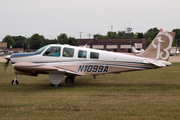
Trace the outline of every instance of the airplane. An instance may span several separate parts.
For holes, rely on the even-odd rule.
[[[15,76],[11,84],[16,86],[18,83],[17,78],[19,74],[23,75],[38,76],[38,74],[48,74],[51,82],[51,86],[55,86],[56,87],[61,86],[61,82],[66,75],[65,83],[74,83],[75,76],[82,76],[89,75],[96,76],[101,74],[118,73],[130,71],[133,71],[149,69],[155,69],[171,65],[168,61],[173,40],[175,33],[161,30],[145,51],[139,54],[135,54],[121,53],[107,51],[75,46],[57,44],[53,44],[47,45],[39,49],[33,53],[18,53],[10,55],[4,58],[7,59],[6,66],[11,62],[14,69]]]
[[[13,52],[6,50],[2,50],[1,48],[0,52],[0,56],[8,55]]]
[[[138,50],[134,47],[132,47],[132,49],[133,53],[138,54],[144,52],[144,49]]]

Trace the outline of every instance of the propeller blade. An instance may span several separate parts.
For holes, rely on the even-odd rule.
[[[5,72],[7,68],[8,67],[11,56],[12,55],[8,55],[4,57],[7,61],[4,66]]]
[[[9,58],[5,64],[5,72],[9,64],[10,59]]]

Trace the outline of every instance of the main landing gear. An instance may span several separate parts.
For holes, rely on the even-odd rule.
[[[63,78],[63,76],[57,74],[53,75],[50,76],[50,78],[51,78],[51,76],[56,78],[56,79],[50,79],[51,80],[51,86],[54,86],[54,87],[60,87],[61,86],[61,83],[60,83]],[[76,76],[68,76],[65,78],[65,83],[74,83],[74,80]],[[14,81],[13,79],[11,83],[12,85],[18,85],[19,84],[17,80],[18,74],[15,73]],[[59,78],[62,77],[62,79],[59,82]],[[58,75],[57,77],[55,75]],[[56,80],[57,79],[57,80]]]
[[[15,75],[14,80],[10,83],[13,85],[18,85],[18,81],[17,80],[18,74],[15,73]]]
[[[74,83],[74,78],[76,77],[69,76],[65,78],[65,83]],[[51,83],[51,86],[54,87],[60,87],[61,85],[61,83],[57,84],[55,84]]]
[[[65,82],[68,83],[74,83],[74,77],[69,76],[65,78]]]

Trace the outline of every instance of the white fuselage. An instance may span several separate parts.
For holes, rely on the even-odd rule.
[[[122,53],[118,53],[101,50],[97,50],[88,48],[77,47],[73,46],[56,44],[52,44],[54,45],[50,45],[39,54],[34,54],[26,56],[20,55],[14,56],[12,55],[11,59],[12,63],[23,62],[28,62],[37,63],[49,66],[53,66],[59,69],[61,69],[74,72],[78,75],[93,75],[109,73],[116,73],[124,71],[131,71],[145,69],[150,69],[155,68],[157,67],[151,64],[146,64],[142,62],[148,58],[139,57],[135,55],[130,55]],[[60,47],[60,52],[58,57],[50,56],[46,56],[45,54],[47,50],[53,47]],[[64,56],[64,49],[68,49],[72,50],[73,48],[73,56],[69,57]],[[80,51],[85,51],[86,55],[82,58],[78,56],[79,52]],[[94,53],[98,54],[98,58],[92,58],[91,54]]]

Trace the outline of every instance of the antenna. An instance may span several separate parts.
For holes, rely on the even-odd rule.
[[[113,29],[113,27],[112,22],[111,24],[111,33]]]
[[[81,34],[84,33],[80,31],[79,34],[80,32],[80,40],[81,38]]]
[[[130,20],[129,23],[129,27],[126,28],[126,29],[129,34],[129,38],[131,38],[131,34],[130,34],[132,30],[132,28],[130,28]]]
[[[111,22],[111,24],[111,40],[112,38],[112,34],[113,26]]]
[[[124,23],[124,33],[126,29],[126,23]]]
[[[86,48],[88,43],[91,41],[89,41],[83,48]]]
[[[86,35],[89,36],[89,40],[92,35],[91,33],[90,33]]]

